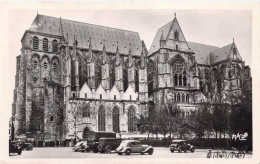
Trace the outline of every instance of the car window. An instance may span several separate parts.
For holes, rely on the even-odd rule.
[[[141,143],[139,142],[134,143],[137,145],[141,145]]]

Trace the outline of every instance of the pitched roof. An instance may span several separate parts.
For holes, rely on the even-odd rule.
[[[142,43],[140,39],[139,34],[135,32],[97,25],[85,23],[69,20],[42,15],[38,14],[29,29],[29,31],[39,32],[52,35],[64,36],[66,40],[68,40],[69,45],[72,46],[74,41],[75,36],[78,42],[78,47],[89,49],[90,37],[91,39],[92,49],[94,50],[103,51],[103,44],[105,43],[107,53],[108,52],[115,53],[118,44],[119,52],[121,54],[128,54],[129,50],[129,46],[131,48],[132,54],[136,56],[140,56],[142,49]]]
[[[208,65],[210,64],[208,59],[209,57],[210,52],[214,51],[218,49],[218,47],[214,46],[207,45],[198,43],[191,42],[187,42],[189,46],[193,51],[194,53],[195,51],[195,58],[196,62],[200,64],[204,64]]]
[[[173,34],[173,29],[178,29],[179,33],[179,40],[178,38],[177,42],[181,42],[183,43],[178,46],[183,46],[179,48],[182,49],[186,51],[190,51],[186,42],[186,40],[178,22],[177,18],[174,18],[174,19],[160,28],[158,30],[153,41],[149,51],[149,55],[153,54],[155,52],[160,49],[160,41],[161,39],[166,40],[173,40],[174,32]],[[176,48],[171,45],[167,44],[166,44],[165,48],[173,49]],[[181,48],[184,47],[186,48]]]
[[[221,61],[225,60],[232,59],[233,55],[233,48],[236,48],[236,46],[234,42],[230,44],[221,48],[210,53],[210,64],[214,64]],[[237,49],[237,55],[240,60],[241,58],[241,57]]]

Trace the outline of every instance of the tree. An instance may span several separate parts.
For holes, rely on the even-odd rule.
[[[210,110],[210,105],[205,103],[206,104],[201,104],[198,110],[192,111],[191,110],[191,114],[189,118],[190,128],[190,130],[196,134],[197,138],[199,138],[199,139],[203,137],[205,133],[205,131],[212,131],[212,114]]]

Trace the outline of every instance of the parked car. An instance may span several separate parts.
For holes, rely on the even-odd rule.
[[[99,152],[104,153],[110,154],[111,152],[112,151],[116,149],[120,144],[122,139],[120,138],[100,138],[99,140],[99,144],[98,148]]]
[[[76,144],[72,149],[73,150],[76,152],[78,152],[81,147],[81,146],[83,143],[87,143],[87,141],[81,141],[77,143]]]
[[[30,143],[24,143],[23,148],[23,150],[28,150],[29,151],[33,150],[33,145]]]
[[[98,150],[99,143],[99,139],[102,138],[116,138],[116,133],[112,132],[98,131],[100,132],[88,131],[87,134],[87,140],[89,148],[89,149],[95,153],[96,153],[100,150]]]
[[[85,143],[81,144],[81,145],[78,151],[81,152],[90,152],[91,150],[86,141]]]
[[[19,144],[14,141],[9,140],[9,156],[11,152],[12,153],[18,153],[18,155],[21,155],[22,153],[22,148]]]
[[[187,151],[191,151],[193,153],[195,151],[195,147],[187,142],[186,140],[173,140],[170,146],[170,150],[173,154],[174,151],[182,152],[182,151],[186,152]]]
[[[141,142],[137,140],[124,140],[126,141],[122,141],[118,148],[117,147],[116,152],[120,155],[122,155],[124,152],[126,155],[130,155],[132,153],[141,153],[143,155],[145,153],[149,153],[147,154],[152,155],[154,150],[152,146],[145,145],[141,145]]]

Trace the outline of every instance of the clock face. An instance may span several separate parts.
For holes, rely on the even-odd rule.
[[[182,62],[178,60],[176,61],[175,61],[173,65],[173,69],[174,73],[178,73],[178,74],[183,72],[184,67]]]

